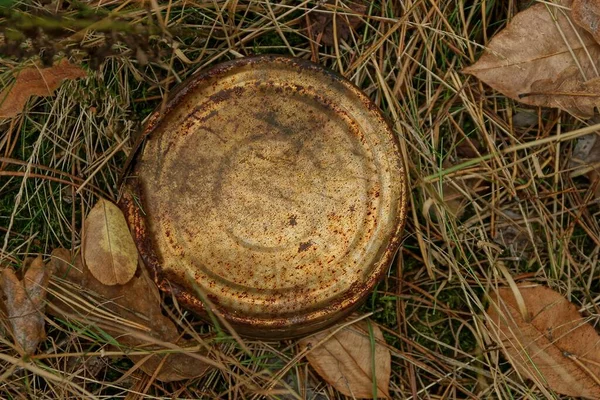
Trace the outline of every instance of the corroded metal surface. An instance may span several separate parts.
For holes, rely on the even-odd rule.
[[[334,322],[351,311],[384,274],[397,248],[406,212],[405,177],[395,136],[378,110],[356,87],[334,74],[306,61],[279,57],[255,57],[222,64],[186,83],[170,101],[164,115],[153,114],[143,134],[145,142],[137,155],[126,183],[122,204],[145,262],[154,272],[161,289],[172,291],[184,303],[202,313],[205,308],[196,295],[198,287],[243,335],[278,337],[304,334]]]

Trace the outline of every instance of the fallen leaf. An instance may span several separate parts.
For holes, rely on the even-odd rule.
[[[11,325],[12,333],[16,343],[25,354],[33,354],[41,340],[45,339],[45,328],[44,315],[46,290],[51,273],[50,269],[45,267],[41,255],[36,258],[27,260],[23,268],[28,267],[22,280],[19,280],[12,268],[5,268],[2,272],[1,284],[3,293],[4,307]]]
[[[599,84],[592,80],[598,77],[597,71],[600,67],[595,60],[600,60],[600,46],[588,32],[570,22],[570,0],[563,0],[555,3],[547,2],[536,4],[516,15],[508,26],[491,40],[484,53],[475,64],[464,69],[464,73],[472,74],[505,95],[530,105],[550,107],[568,107],[564,110],[579,116],[590,116],[590,103],[596,103],[597,97],[588,95]],[[560,93],[561,85],[564,90],[574,90],[573,94],[569,92]],[[560,94],[559,102],[554,98]]]
[[[594,109],[600,105],[600,78],[595,78],[584,82],[577,67],[569,67],[561,72],[557,78],[537,80],[532,83],[531,88],[531,92],[528,97],[533,101],[543,103],[548,107],[558,108],[566,111],[575,116],[583,118],[591,118],[594,114]]]
[[[131,235],[123,213],[116,205],[104,199],[100,199],[88,215],[85,222],[85,235],[83,252],[86,265],[94,277],[104,285],[122,285],[126,283],[134,276],[138,263],[138,255],[136,246]]]
[[[478,140],[472,138],[466,137],[459,142],[456,146],[456,152],[458,157],[464,159],[471,159],[475,158],[480,157],[484,150]]]
[[[571,157],[569,164],[569,168],[573,169],[571,177],[579,176],[585,174],[588,178],[595,189],[595,194],[596,198],[600,198],[600,133],[592,133],[579,138]]]
[[[124,285],[110,286],[105,285],[95,278],[79,257],[73,258],[67,249],[55,249],[52,253],[52,262],[56,271],[56,275],[80,287],[80,292],[90,292],[99,298],[97,303],[109,310],[117,317],[130,323],[137,324],[145,329],[130,328],[130,331],[137,331],[165,342],[175,343],[181,347],[189,346],[190,342],[179,339],[180,335],[174,323],[167,317],[162,314],[158,289],[143,267],[139,269],[140,273]],[[139,367],[151,377],[160,366],[156,379],[166,382],[193,378],[204,374],[210,367],[200,360],[183,353],[172,353],[168,355],[162,354],[155,354],[149,357],[145,355],[132,355],[128,357],[135,362],[142,362]],[[52,296],[51,303],[64,312],[85,316],[96,315],[95,308],[67,301],[66,288],[56,287],[64,296]],[[134,348],[154,349],[145,340],[134,334],[125,334],[117,329],[102,328],[107,332],[115,336],[120,344]]]
[[[296,363],[286,358],[273,356],[266,359],[262,362],[270,371],[275,376],[280,377],[277,384],[273,388],[278,394],[277,398],[281,400],[296,400],[301,398],[315,400],[327,400],[331,397],[325,395],[326,388],[319,379],[317,379],[313,373],[309,373],[305,368],[295,368]]]
[[[358,15],[364,14],[367,10],[367,3],[363,0],[351,0],[345,3],[348,9],[338,9],[335,15],[331,8],[319,7],[309,13],[310,29],[314,40],[328,46],[334,46],[336,33],[338,40],[347,40],[350,36],[351,31],[357,29],[365,23]],[[334,27],[334,14],[335,16],[335,30]]]
[[[385,340],[380,329],[376,324],[364,320],[343,328],[323,343],[318,344],[340,327],[334,327],[311,336],[300,340],[299,345],[302,350],[309,350],[306,356],[309,363],[322,378],[344,395],[356,398],[374,398],[374,389],[373,379],[376,381],[377,396],[389,398],[389,387],[391,371],[391,354],[388,348],[383,344]],[[369,323],[372,327],[373,339],[369,333]],[[374,341],[375,355],[372,350],[372,339]]]
[[[501,288],[491,296],[491,304],[487,311],[487,325],[494,339],[501,347],[507,359],[520,374],[542,386],[568,396],[581,397],[596,399],[600,398],[600,338],[594,328],[580,315],[575,306],[558,293],[546,287],[540,286],[529,287],[521,286],[519,291],[526,309],[526,315],[520,314],[519,302],[510,288]]]
[[[496,222],[496,231],[493,237],[493,241],[501,246],[509,252],[510,256],[527,261],[535,256],[535,247],[542,247],[543,243],[539,236],[534,232],[532,236],[528,232],[522,215],[516,212],[510,210],[506,210],[498,218]],[[535,230],[535,223],[529,222]]]
[[[439,205],[438,209],[442,209],[454,218],[461,219],[471,200],[464,194],[482,191],[487,189],[487,187],[482,179],[477,178],[453,179],[453,184],[448,180],[451,178],[445,178],[440,188],[439,183],[426,184],[426,190],[432,194],[425,202],[423,206],[423,214],[429,218],[435,221],[439,220],[439,215],[431,205]],[[448,163],[444,167],[449,169],[452,165]],[[434,200],[434,196],[442,200]],[[436,195],[432,195],[435,191]]]
[[[171,382],[192,379],[200,376],[210,369],[208,365],[197,359],[189,356],[183,353],[172,353],[167,356],[162,354],[142,355],[131,355],[127,356],[135,363],[140,363],[140,369],[150,376],[154,375],[156,370],[159,369],[155,378],[163,382]],[[181,347],[192,346],[192,342],[185,340],[180,340],[177,344]],[[132,344],[132,346],[142,346],[145,344],[140,342],[136,344]]]
[[[85,71],[79,67],[71,64],[67,59],[62,59],[59,63],[51,67],[46,68],[32,67],[25,68],[18,72],[15,77],[16,81],[12,87],[4,90],[0,95],[0,118],[8,118],[13,117],[22,112],[25,105],[30,96],[51,96],[56,89],[60,86],[63,80],[82,78],[87,75]]]
[[[440,195],[445,205],[445,209],[457,219],[461,218],[465,211],[470,201],[470,199],[463,194],[466,193],[476,193],[488,189],[483,179],[475,177],[469,177],[467,178],[455,178],[453,184],[448,180],[452,178],[445,178],[441,188]],[[477,142],[471,139],[467,138],[456,146],[456,152],[459,157],[458,161],[461,162],[475,158],[480,157],[484,150]],[[442,165],[447,169],[454,165],[448,161]],[[436,185],[434,190],[438,190]]]
[[[535,127],[539,124],[540,118],[539,114],[536,110],[532,110],[520,109],[512,116],[512,123],[515,128],[526,129]],[[542,113],[542,118],[544,118],[546,113]]]
[[[449,183],[444,183],[442,187],[442,191],[443,199],[447,210],[456,218],[461,218],[465,211],[468,204],[468,201],[461,191],[451,184]],[[465,185],[469,183],[471,182],[465,182]],[[468,190],[465,186],[464,190]]]
[[[600,42],[600,2],[597,0],[573,0],[572,7],[572,17],[574,22],[592,35],[599,44]]]

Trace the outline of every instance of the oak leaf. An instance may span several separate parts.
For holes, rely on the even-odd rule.
[[[300,340],[299,345],[302,350],[309,350],[306,356],[309,363],[321,377],[344,395],[356,398],[374,398],[375,388],[378,397],[390,398],[389,387],[391,371],[391,353],[385,345],[385,340],[379,326],[369,321],[360,321],[343,328],[322,343],[320,343],[340,327],[334,327],[311,336]],[[373,338],[369,332],[369,324],[372,328]]]
[[[575,306],[558,293],[546,287],[540,286],[520,286],[518,296],[509,288],[501,288],[491,296],[491,304],[487,311],[487,324],[493,339],[500,345],[505,356],[519,373],[544,388],[549,388],[564,395],[600,399],[600,337],[592,326],[580,315]]]
[[[41,255],[36,258],[27,260],[23,268],[27,268],[21,281],[11,268],[4,268],[0,282],[4,300],[4,308],[7,314],[16,344],[20,347],[24,354],[33,354],[41,340],[45,339],[45,326],[44,315],[46,291],[51,272],[44,264]]]
[[[100,199],[88,215],[85,222],[85,233],[83,253],[86,265],[94,277],[105,285],[122,285],[126,283],[134,276],[138,263],[138,253],[123,213],[116,205],[104,199]]]
[[[158,289],[143,266],[139,270],[139,274],[123,285],[108,286],[103,284],[94,277],[79,257],[73,258],[67,249],[55,249],[52,253],[52,262],[58,276],[78,286],[81,291],[91,292],[98,297],[98,304],[112,312],[114,316],[140,326],[145,329],[131,329],[165,342],[175,343],[181,347],[188,346],[191,342],[179,339],[180,335],[174,323],[167,317],[162,314]],[[167,355],[158,353],[150,355],[132,355],[128,356],[136,363],[140,362],[140,369],[152,377],[156,372],[156,379],[166,382],[193,378],[201,375],[208,370],[209,366],[200,360],[184,353],[171,353]],[[66,313],[82,315],[93,315],[95,311],[87,306],[67,301],[68,296],[64,288],[57,288],[64,296],[53,296],[51,302],[55,307],[53,313]],[[125,334],[118,329],[102,328],[107,332],[115,336],[120,345],[149,350],[161,350],[148,344],[146,340],[134,334]]]
[[[472,74],[505,95],[529,105],[551,107],[560,107],[577,116],[590,117],[599,98],[594,91],[598,83],[588,82],[598,77],[600,54],[600,46],[589,33],[571,22],[570,0],[563,0],[555,3],[547,2],[536,4],[516,15],[505,29],[492,38],[484,53],[475,64],[464,69],[464,73]],[[559,101],[554,97],[560,94]]]
[[[8,118],[13,117],[22,112],[27,100],[32,96],[51,96],[56,89],[60,86],[63,80],[82,78],[87,75],[85,71],[78,66],[70,64],[68,60],[63,59],[57,64],[47,68],[31,67],[25,68],[18,72],[15,77],[16,81],[12,87],[6,89],[0,93],[0,118]]]

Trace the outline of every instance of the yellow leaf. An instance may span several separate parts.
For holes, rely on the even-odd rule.
[[[138,262],[138,252],[121,209],[110,202],[101,198],[91,211],[85,221],[84,258],[86,264],[92,275],[104,285],[125,284],[134,276]]]

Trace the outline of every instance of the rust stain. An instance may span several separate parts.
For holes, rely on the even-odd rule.
[[[162,290],[173,293],[181,303],[203,315],[204,307],[186,276],[194,276],[195,284],[242,335],[277,338],[299,336],[324,327],[352,312],[383,277],[399,245],[406,212],[406,180],[396,136],[374,104],[352,84],[333,73],[307,61],[275,56],[263,56],[226,62],[194,77],[176,90],[164,113],[154,112],[137,142],[126,170],[121,201],[143,261]]]
[[[306,241],[308,242],[303,242],[299,244],[298,249],[298,253],[303,252],[307,250],[311,247],[312,247],[313,243],[310,241]]]
[[[291,226],[296,226],[297,224],[297,216],[295,215],[290,215],[288,219],[288,224]]]

